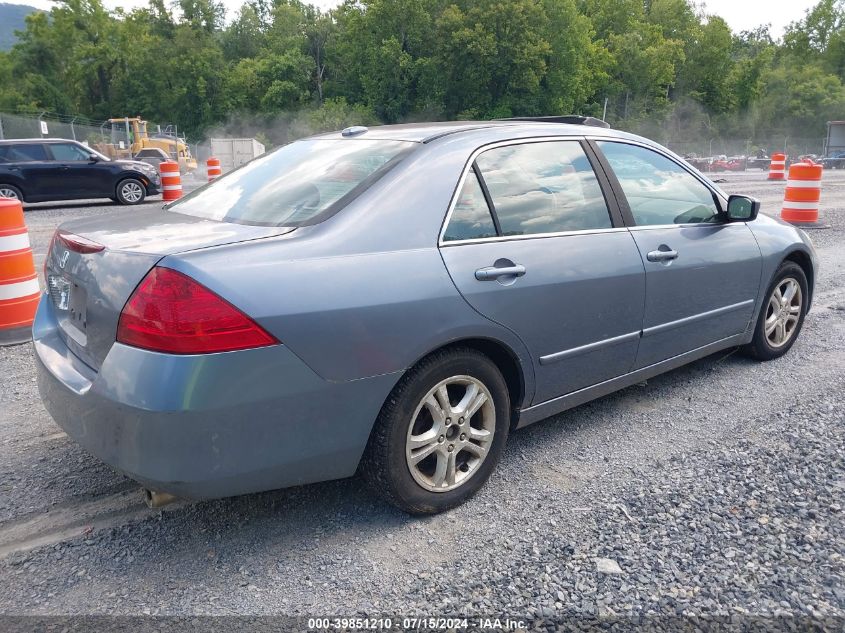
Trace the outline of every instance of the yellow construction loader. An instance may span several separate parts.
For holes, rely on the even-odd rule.
[[[197,163],[185,141],[177,136],[166,131],[149,135],[147,122],[139,117],[122,117],[107,120],[111,125],[111,142],[97,144],[96,149],[112,158],[134,158],[142,149],[151,148],[159,148],[165,151],[172,160],[178,161],[182,173],[191,172],[197,169]]]

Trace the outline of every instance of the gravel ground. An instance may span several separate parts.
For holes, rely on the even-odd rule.
[[[537,629],[552,620],[576,627],[648,624],[668,630],[717,622],[744,628],[844,630],[845,590],[843,583],[845,475],[845,172],[826,173],[822,218],[831,228],[812,232],[822,264],[813,310],[794,349],[783,359],[761,365],[726,351],[512,434],[503,461],[487,485],[471,502],[444,515],[416,520],[380,503],[355,479],[203,503],[181,502],[154,512],[141,505],[139,487],[84,452],[57,429],[39,402],[29,347],[0,348],[0,570],[0,613],[11,615],[63,615],[88,614],[352,616],[356,614],[496,616],[530,620]],[[61,220],[105,212],[107,205],[34,205],[26,215],[37,255],[42,258],[53,229]],[[766,213],[778,214],[783,185],[766,181],[763,173],[726,174],[724,189],[760,196]]]

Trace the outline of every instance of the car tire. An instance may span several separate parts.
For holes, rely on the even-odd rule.
[[[778,268],[767,290],[758,316],[752,341],[742,349],[748,356],[761,361],[773,360],[782,356],[790,350],[800,334],[809,301],[809,288],[806,276],[801,266],[791,261],[785,261]]]
[[[394,388],[381,410],[362,459],[361,471],[373,490],[396,507],[415,515],[437,514],[463,503],[480,489],[493,471],[505,446],[510,425],[510,400],[507,386],[497,366],[486,356],[471,348],[453,348],[431,354],[410,370]],[[448,403],[445,407],[441,387],[445,387]],[[475,410],[466,418],[460,413],[471,408]]]
[[[0,184],[0,197],[10,198],[20,200],[18,201],[24,202],[23,194],[21,190],[17,187],[9,184]]]
[[[142,182],[133,178],[127,178],[122,180],[117,185],[116,190],[116,197],[119,202],[124,205],[134,205],[141,204],[144,200],[146,196],[146,188]]]

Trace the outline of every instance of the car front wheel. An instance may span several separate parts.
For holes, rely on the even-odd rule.
[[[126,205],[134,205],[142,203],[146,196],[146,190],[143,184],[138,180],[131,178],[121,180],[116,189],[117,198],[120,203]]]
[[[435,353],[427,357],[405,375],[393,391],[381,411],[362,462],[362,471],[374,490],[395,506],[411,514],[435,514],[463,503],[485,483],[498,462],[508,436],[510,403],[506,384],[495,364],[480,352],[465,347]]]
[[[765,361],[774,359],[786,354],[795,342],[802,327],[809,299],[807,278],[802,268],[792,261],[786,261],[778,268],[768,289],[758,317],[753,339],[743,350],[754,359]]]
[[[7,198],[16,199],[23,202],[23,195],[20,189],[12,185],[4,184],[0,184],[0,198]]]

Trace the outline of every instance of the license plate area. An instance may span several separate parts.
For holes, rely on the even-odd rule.
[[[61,275],[52,275],[48,277],[49,294],[57,311],[57,319],[62,330],[79,345],[84,346],[87,342],[86,332],[87,328],[87,293],[84,287]]]
[[[84,288],[75,283],[71,282],[71,286],[69,300],[68,319],[73,326],[84,334],[87,328],[87,294]]]

